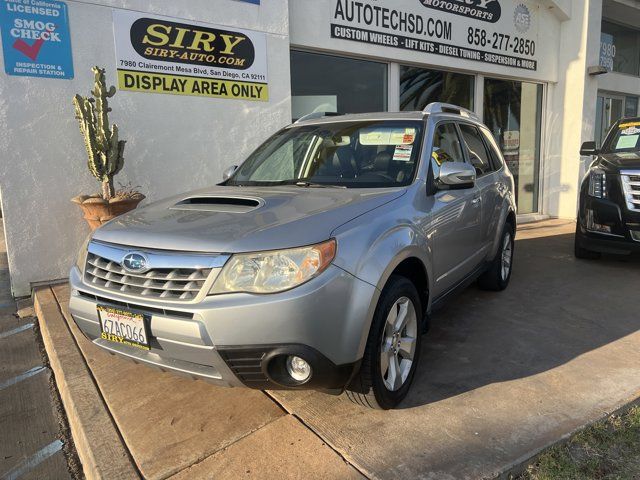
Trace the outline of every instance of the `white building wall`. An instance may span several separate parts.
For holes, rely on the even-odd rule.
[[[600,90],[612,93],[618,93],[637,96],[640,96],[640,77],[614,72],[610,72],[604,75],[603,75],[598,78],[598,86]]]
[[[120,91],[110,101],[112,121],[120,126],[121,138],[126,139],[125,165],[115,182],[139,186],[149,202],[182,191],[218,183],[225,167],[239,162],[270,134],[290,121],[289,25],[287,0],[266,0],[259,6],[233,0],[109,0],[89,2],[68,1],[75,79],[67,80],[0,75],[0,195],[4,217],[13,293],[18,296],[28,295],[31,283],[66,277],[77,250],[88,230],[78,206],[68,201],[77,194],[99,192],[99,183],[88,173],[83,142],[75,119],[71,99],[76,92],[86,96],[92,87],[93,75],[90,69],[93,65],[105,66],[108,84],[117,84],[112,17],[114,7],[266,32],[270,99],[268,103]]]
[[[588,159],[580,159],[579,150],[583,141],[594,140],[594,123],[598,82],[596,77],[587,75],[587,66],[598,65],[599,59],[602,0],[574,0],[571,9],[571,17],[562,23],[559,47],[558,69],[562,72],[557,83],[549,85],[548,91],[543,152],[544,164],[542,175],[543,183],[543,213],[556,217],[572,219],[576,218],[577,203],[580,181]]]

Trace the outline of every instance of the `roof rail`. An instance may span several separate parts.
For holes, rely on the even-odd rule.
[[[295,121],[296,124],[300,122],[319,118],[322,118],[326,116],[337,116],[342,114],[335,112],[313,112],[308,114],[304,115]]]
[[[427,114],[442,113],[451,113],[458,114],[465,117],[480,121],[480,120],[477,114],[469,110],[462,107],[456,105],[438,102],[429,103],[424,109],[423,113]]]

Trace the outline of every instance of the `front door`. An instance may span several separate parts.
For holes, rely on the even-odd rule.
[[[433,295],[435,299],[459,282],[476,267],[479,262],[481,214],[481,199],[479,189],[475,186],[462,189],[446,189],[438,190],[434,197],[432,212],[433,252],[434,290]],[[456,123],[444,121],[435,128],[431,158],[432,166],[436,179],[443,162],[466,162]]]

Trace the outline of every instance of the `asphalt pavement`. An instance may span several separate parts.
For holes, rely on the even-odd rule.
[[[69,469],[65,449],[73,459],[73,445],[66,439],[64,415],[56,396],[54,380],[43,350],[37,336],[37,319],[26,310],[27,315],[20,319],[17,315],[17,305],[10,293],[8,266],[1,217],[0,220],[0,480],[32,479],[52,479],[61,480],[74,478]],[[78,473],[78,463],[72,461],[74,469]]]

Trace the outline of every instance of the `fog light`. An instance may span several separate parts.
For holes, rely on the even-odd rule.
[[[305,382],[310,378],[312,370],[310,365],[303,358],[296,356],[288,356],[286,362],[286,366],[288,374],[295,380],[299,382]]]
[[[611,233],[611,226],[598,223],[594,222],[594,214],[593,210],[587,208],[587,230],[598,233]]]

